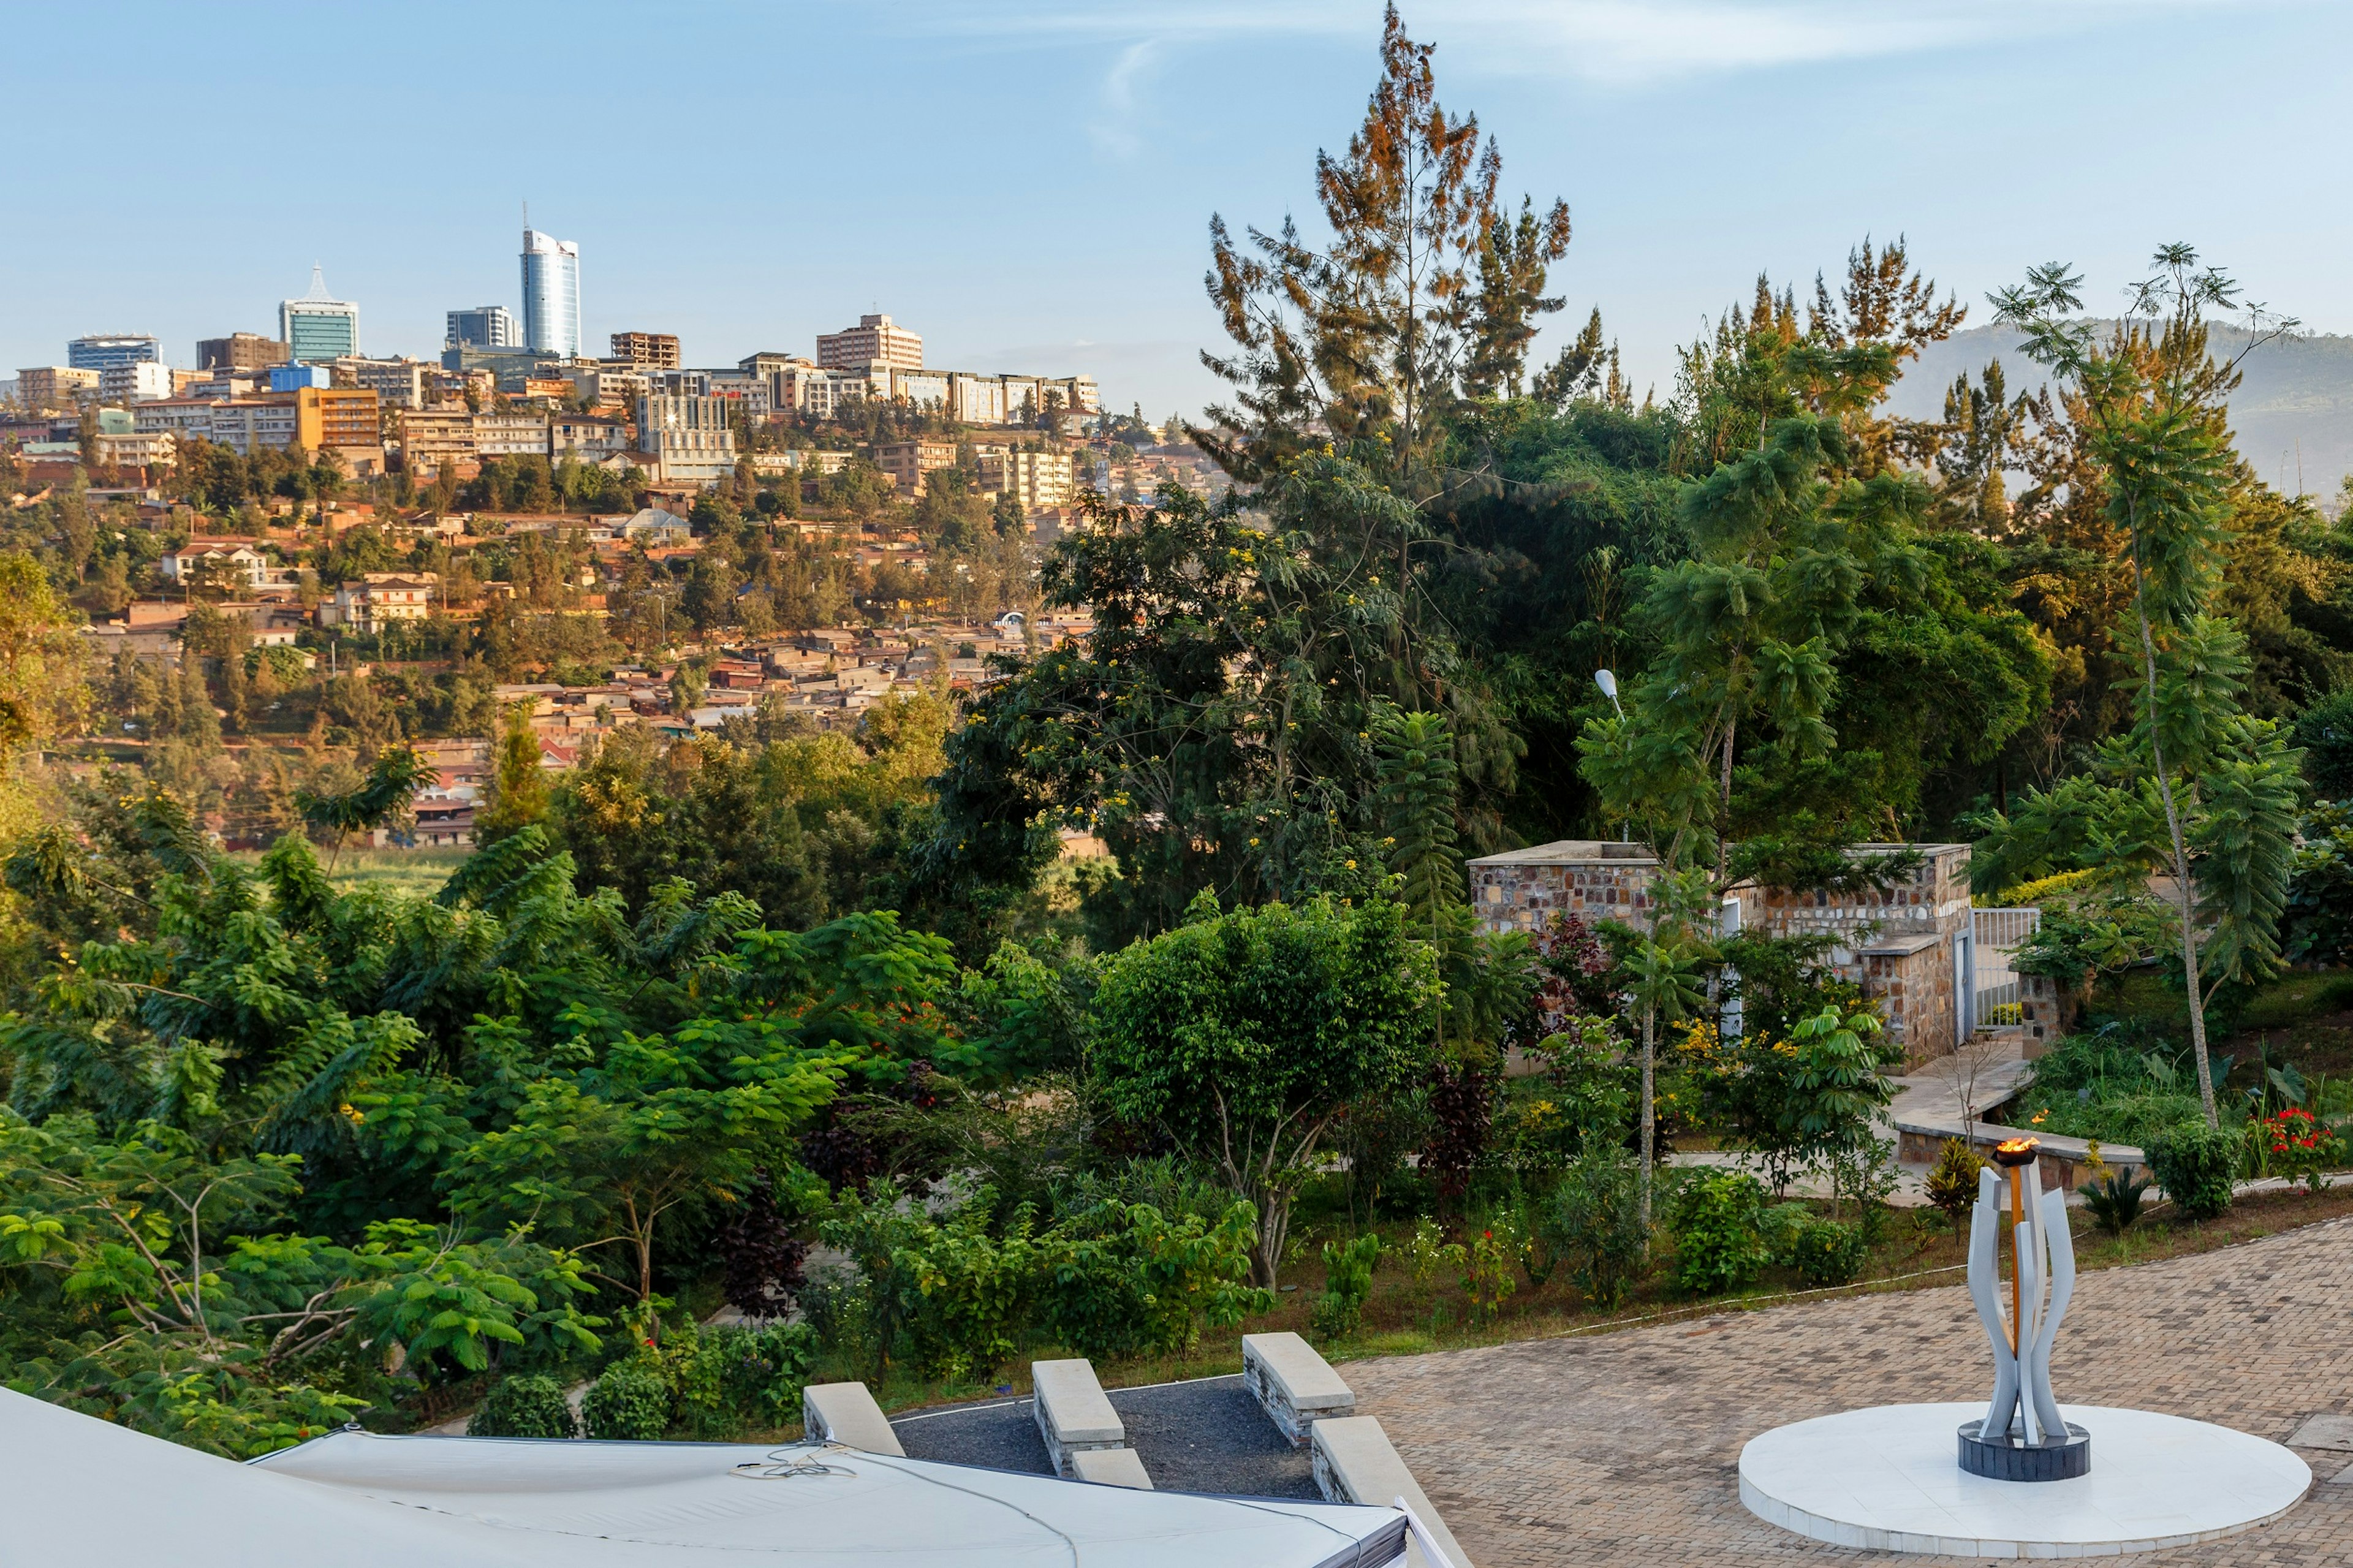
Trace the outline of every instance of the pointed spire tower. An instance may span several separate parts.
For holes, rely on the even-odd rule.
[[[322,264],[315,262],[309,292],[301,299],[283,300],[280,307],[280,337],[289,346],[289,357],[295,363],[321,363],[359,354],[357,304],[332,298],[324,283]]]

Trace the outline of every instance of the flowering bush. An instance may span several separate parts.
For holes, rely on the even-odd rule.
[[[1492,1225],[1467,1239],[1463,1251],[1461,1285],[1476,1319],[1489,1321],[1498,1313],[1504,1301],[1516,1290],[1515,1265],[1525,1244],[1509,1219],[1499,1215]]]
[[[2341,1142],[2335,1131],[2301,1108],[2290,1107],[2260,1120],[2254,1130],[2260,1146],[2266,1155],[2266,1166],[2273,1173],[2292,1175],[2304,1181],[2308,1191],[2318,1191],[2322,1184],[2322,1172],[2343,1163]]]

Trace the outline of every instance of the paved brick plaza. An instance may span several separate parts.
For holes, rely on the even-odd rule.
[[[1772,1426],[1863,1405],[1984,1398],[1989,1391],[1983,1336],[1958,1286],[1684,1321],[1606,1334],[1352,1363],[1345,1371],[1365,1413],[1377,1415],[1479,1568],[1550,1564],[1715,1565],[1812,1559],[1925,1564],[1949,1560],[1825,1547],[1763,1523],[1739,1503],[1736,1465],[1744,1442]],[[2281,1442],[2313,1413],[2353,1413],[2353,1220],[2337,1220],[2198,1257],[2084,1275],[2057,1345],[2053,1381],[2062,1402],[2137,1406],[2214,1422]],[[2307,1499],[2277,1522],[2225,1541],[2133,1558],[2150,1564],[2317,1565],[2353,1563],[2353,1485],[2330,1484],[2353,1454],[2301,1450],[2316,1479]]]

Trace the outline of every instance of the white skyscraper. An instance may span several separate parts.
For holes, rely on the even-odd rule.
[[[582,341],[579,293],[579,247],[575,242],[561,241],[527,226],[521,258],[524,345],[532,351],[559,353],[568,358],[579,357]]]

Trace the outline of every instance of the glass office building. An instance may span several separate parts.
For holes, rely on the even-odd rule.
[[[568,359],[579,357],[582,341],[579,292],[579,247],[575,242],[562,241],[527,227],[521,257],[524,347],[532,351],[559,354]]]
[[[486,305],[470,310],[459,310],[448,311],[445,348],[516,349],[524,346],[521,329],[512,313],[501,305]]]
[[[322,268],[314,265],[311,287],[306,297],[281,302],[280,339],[288,344],[290,359],[296,363],[323,362],[359,355],[356,304],[337,300],[327,295]]]
[[[159,341],[151,335],[119,333],[87,335],[69,341],[68,363],[70,368],[104,371],[139,363],[161,363]]]

